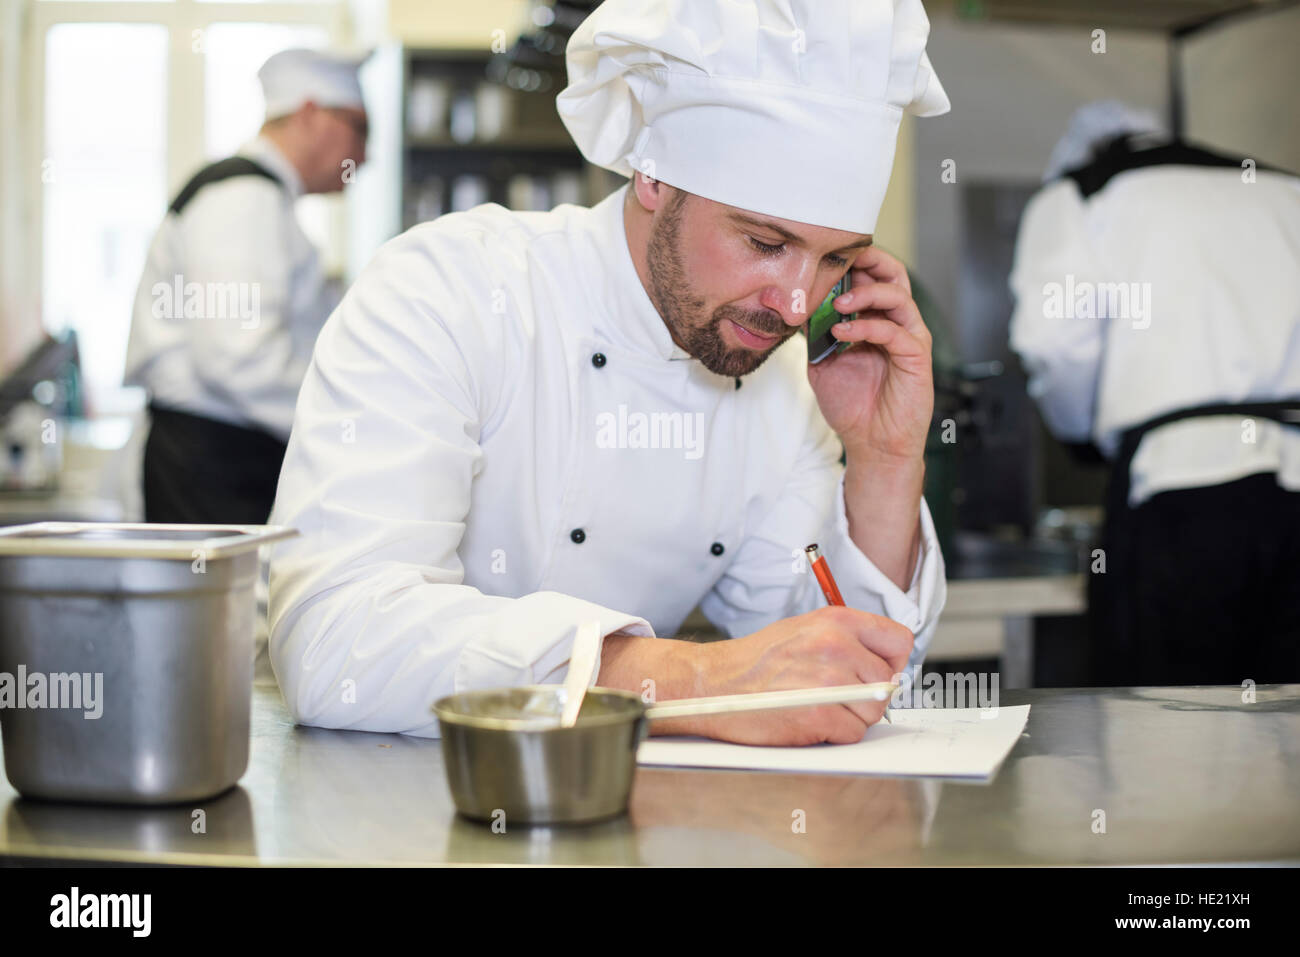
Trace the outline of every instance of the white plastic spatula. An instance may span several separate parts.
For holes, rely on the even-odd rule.
[[[599,621],[585,621],[579,624],[571,653],[569,668],[565,683],[565,702],[561,717],[561,727],[574,727],[595,667],[601,636]]]

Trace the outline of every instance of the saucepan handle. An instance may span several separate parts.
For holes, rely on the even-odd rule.
[[[872,700],[887,702],[899,685],[889,682],[862,684],[672,700],[646,707],[645,717],[650,720],[739,712],[758,711]]]

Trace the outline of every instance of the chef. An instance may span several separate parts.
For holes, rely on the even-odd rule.
[[[437,735],[429,704],[461,689],[564,681],[577,625],[595,620],[604,639],[594,682],[662,699],[887,680],[923,658],[945,597],[943,562],[922,493],[924,445],[933,407],[930,342],[901,263],[870,245],[904,111],[938,114],[949,104],[923,50],[929,26],[920,4],[821,0],[606,0],[571,37],[559,111],[586,158],[631,179],[597,206],[518,214],[490,204],[417,227],[383,247],[322,331],[299,401],[272,520],[300,531],[270,556],[270,656],[290,712],[305,725]],[[875,703],[657,722],[654,730],[769,744],[857,741],[884,708]],[[840,310],[861,317],[836,329],[852,348],[811,369],[799,326],[848,271],[855,281]],[[808,543],[820,543],[848,607],[829,609],[802,556]],[[697,643],[679,639],[682,622],[697,605],[732,641]]]
[[[300,195],[339,191],[365,159],[367,119],[356,70],[364,58],[304,50],[285,50],[270,57],[258,73],[265,94],[267,119],[258,136],[237,154],[200,170],[178,193],[153,240],[135,300],[125,380],[149,391],[151,424],[143,461],[145,515],[149,522],[262,523],[269,515],[298,391],[318,332],[338,300],[327,290],[317,251],[300,227],[293,208]]]
[[[1052,433],[1068,443],[1092,443],[1113,462],[1102,548],[1091,569],[1090,601],[1098,682],[1106,685],[1227,684],[1300,681],[1300,276],[1300,178],[1269,169],[1249,157],[1223,154],[1165,136],[1156,117],[1116,101],[1102,101],[1079,109],[1053,155],[1043,188],[1033,197],[1022,218],[1011,282],[1017,300],[1010,337],[1030,376],[1029,386]]]

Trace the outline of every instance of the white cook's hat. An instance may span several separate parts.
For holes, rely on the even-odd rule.
[[[266,120],[274,119],[294,112],[310,100],[321,107],[366,109],[357,71],[370,55],[370,51],[362,53],[347,53],[300,49],[288,49],[272,55],[258,71],[266,102]]]
[[[587,160],[628,177],[639,171],[681,189],[721,203],[788,220],[859,233],[872,233],[888,185],[902,113],[933,116],[947,111],[950,103],[924,51],[930,25],[920,0],[606,0],[578,28],[566,46],[569,84],[557,97],[558,112]]]

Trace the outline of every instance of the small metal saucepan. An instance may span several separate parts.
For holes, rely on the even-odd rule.
[[[536,824],[589,822],[625,813],[636,767],[636,751],[648,731],[648,722],[657,719],[889,699],[897,685],[880,683],[676,700],[648,705],[632,692],[597,688],[588,689],[575,726],[562,728],[560,718],[565,699],[564,687],[552,685],[464,692],[439,699],[432,708],[440,724],[446,774],[455,805],[462,815],[478,820]]]

